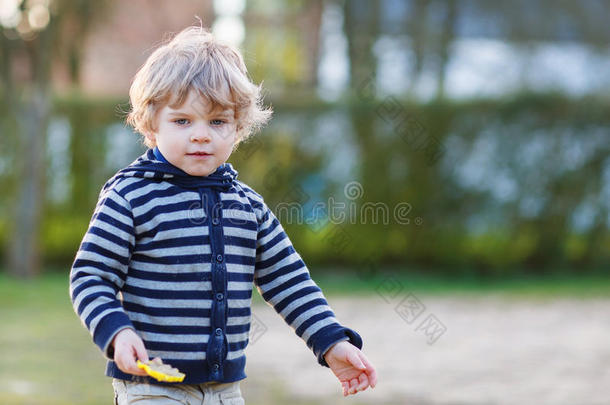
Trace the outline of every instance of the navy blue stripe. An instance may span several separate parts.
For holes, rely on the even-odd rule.
[[[139,243],[134,251],[135,252],[141,252],[154,250],[159,249],[175,248],[179,248],[187,246],[200,246],[202,243],[202,238],[207,238],[207,235],[203,235],[199,236],[190,236],[182,237],[170,238],[159,240],[154,240],[150,242],[144,243]]]
[[[81,245],[81,250],[99,254],[99,255],[107,257],[127,267],[129,259],[122,255],[106,249],[100,246],[93,242],[83,242]]]
[[[299,290],[289,295],[276,304],[274,308],[278,312],[280,312],[289,305],[296,300],[310,294],[322,291],[318,287],[314,286],[310,286]]]
[[[131,211],[120,205],[115,201],[108,196],[104,201],[104,205],[125,216],[132,219],[132,215]],[[124,198],[117,193],[120,197],[124,199]]]
[[[156,289],[150,289],[138,287],[130,285],[126,285],[123,289],[124,292],[132,294],[139,297],[155,299],[196,300],[201,300],[203,299],[212,300],[214,295],[213,291],[209,290],[178,290]],[[229,299],[243,299],[250,298],[251,292],[253,290],[232,290],[227,292]]]
[[[117,228],[126,233],[130,234],[134,233],[131,224],[126,224],[114,218],[103,212],[99,212],[96,216],[95,219]]]
[[[320,313],[309,318],[300,325],[295,331],[295,332],[298,336],[302,336],[302,335],[307,328],[319,321],[330,317],[334,317],[334,313],[331,311],[325,311]]]
[[[123,303],[123,307],[128,311],[135,312],[152,316],[165,317],[210,317],[210,309],[204,308],[178,308],[156,307],[147,306],[134,303],[124,300]]]
[[[108,299],[105,301],[113,300],[116,298],[116,294],[110,293],[106,291],[98,291],[98,292],[90,294],[84,297],[80,303],[77,309],[78,315],[82,314],[83,310],[92,302],[97,299],[104,297]]]
[[[152,220],[159,215],[171,213],[173,214],[180,213],[181,217],[189,220],[194,223],[200,223],[204,213],[200,204],[196,201],[190,200],[192,201],[181,201],[173,203],[168,203],[161,205],[156,205],[146,212],[136,215],[134,219],[136,224],[138,225],[146,223]]]
[[[302,260],[296,260],[296,261],[264,276],[256,278],[255,281],[258,285],[264,285],[272,281],[279,276],[288,274],[305,266]],[[258,263],[257,266],[258,269]]]
[[[132,321],[133,324],[138,330],[147,332],[172,335],[176,334],[193,335],[202,335],[210,333],[212,329],[210,326],[177,325],[162,325],[136,321]],[[233,325],[227,326],[226,330],[227,334],[238,334],[248,332],[250,328],[249,324],[241,324],[239,325]]]
[[[91,226],[88,232],[113,243],[119,246],[127,249],[131,249],[132,245],[130,241],[123,239],[115,234],[109,232],[103,229],[96,226]]]
[[[301,273],[293,277],[279,285],[278,286],[266,291],[263,295],[263,298],[268,301],[274,296],[281,292],[294,286],[302,282],[311,279],[307,273]],[[259,278],[259,283],[261,281]]]
[[[188,195],[189,200],[183,200],[191,203],[198,200],[197,195],[192,191],[185,191],[185,190],[175,186],[170,187],[156,190],[154,189],[138,197],[136,197],[130,200],[130,204],[134,207],[139,207],[148,203],[157,198],[174,197],[181,194],[185,194],[186,199]],[[125,194],[127,193],[123,190],[122,190]]]
[[[178,352],[205,352],[207,348],[207,343],[184,343],[176,344],[172,342],[159,342],[147,340],[143,339],[144,343],[147,350],[169,351]]]
[[[260,261],[256,264],[258,268],[266,268],[274,266],[279,262],[289,256],[295,252],[294,248],[290,244],[283,249],[277,252],[271,257],[268,259]],[[295,260],[298,262],[301,260]]]
[[[119,308],[121,304],[117,301],[112,301],[110,302],[106,302],[98,306],[93,310],[91,312],[86,318],[85,321],[84,319],[85,323],[89,328],[92,320],[98,315],[104,311],[108,309],[112,309]]]
[[[152,272],[131,268],[129,270],[129,274],[131,277],[144,280],[155,281],[189,282],[204,281],[211,281],[211,274],[209,270],[210,266],[207,264],[207,271],[195,272],[185,272],[173,271],[169,267],[166,272]],[[201,264],[199,267],[203,269],[205,265]]]
[[[225,246],[227,245],[231,245],[235,246],[248,248],[252,249],[256,249],[256,243],[254,240],[242,237],[232,236],[226,236],[225,234]]]
[[[181,229],[196,228],[202,226],[196,222],[198,222],[188,218],[175,219],[177,220],[163,222],[147,231],[142,232],[138,235],[138,239],[152,238],[159,232],[171,230]],[[136,219],[136,225],[140,226],[144,224],[138,224]]]
[[[72,267],[72,273],[71,282],[74,283],[78,279],[82,277],[86,277],[91,275],[84,270],[90,267],[100,271],[103,273],[110,273],[107,277],[111,275],[117,276],[124,281],[125,279],[125,274],[120,270],[122,269],[117,269],[106,264],[107,263],[98,262],[87,259],[77,258]]]
[[[180,255],[157,257],[149,256],[137,253],[133,253],[132,260],[137,262],[157,264],[170,265],[197,264],[210,262],[210,254]]]
[[[151,180],[147,179],[140,179],[136,181],[134,181],[130,184],[127,185],[122,187],[118,192],[120,195],[125,196],[131,192],[138,189],[151,183]]]
[[[315,298],[315,299],[308,301],[302,305],[296,308],[289,314],[285,318],[285,322],[291,323],[299,316],[303,313],[315,307],[320,306],[327,305],[326,299],[320,298]]]

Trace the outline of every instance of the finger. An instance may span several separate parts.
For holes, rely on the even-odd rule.
[[[137,339],[139,340],[134,344],[135,353],[137,358],[138,359],[142,362],[148,362],[149,358],[146,350],[144,344],[141,339]]]
[[[366,368],[365,364],[362,361],[359,355],[358,354],[359,350],[357,349],[348,352],[348,361],[355,367],[360,370],[365,370]]]
[[[349,383],[345,381],[343,383],[342,381],[343,396],[347,396],[348,395]]]
[[[130,364],[130,360],[131,356],[129,355],[122,354],[117,357],[116,361],[117,365],[121,371],[125,372],[123,373],[133,374],[133,371]]]
[[[133,344],[127,346],[126,350],[124,350],[120,356],[120,363],[124,372],[135,375],[143,376],[147,375],[145,371],[137,367],[136,360],[137,352],[138,350],[136,346],[138,342],[134,342]],[[143,345],[143,343],[139,342]]]
[[[365,355],[363,355],[365,354],[361,352],[360,351],[359,356],[361,360],[364,364],[365,366],[365,370],[364,370],[368,377],[371,388],[375,387],[377,383],[377,374],[376,370]]]
[[[357,391],[364,391],[369,386],[369,382],[368,377],[366,373],[362,373],[359,378],[359,384],[357,388]]]
[[[127,373],[135,375],[139,375],[143,376],[147,374],[146,373],[145,371],[137,367],[137,365],[134,356],[135,352],[135,348],[132,348],[133,350],[131,355],[124,356],[123,363],[125,370],[123,370]]]
[[[354,378],[355,379],[350,380],[349,385],[349,389],[348,393],[350,394],[354,394],[358,385],[358,380]]]

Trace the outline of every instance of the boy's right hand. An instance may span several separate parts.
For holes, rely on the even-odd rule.
[[[115,337],[112,342],[112,346],[114,347],[114,360],[120,370],[126,373],[136,375],[143,376],[147,375],[145,371],[137,367],[136,360],[140,360],[142,362],[147,362],[149,359],[143,342],[133,329],[129,328],[120,331]]]

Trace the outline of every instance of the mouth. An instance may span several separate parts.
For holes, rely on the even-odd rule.
[[[213,155],[211,153],[203,152],[196,152],[192,153],[189,153],[186,155],[191,156],[209,156]]]

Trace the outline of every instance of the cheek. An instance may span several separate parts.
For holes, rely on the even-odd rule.
[[[234,142],[236,138],[236,134],[235,129],[233,126],[232,128],[225,130],[220,133],[219,134],[220,138],[220,142],[225,146],[231,147]]]

